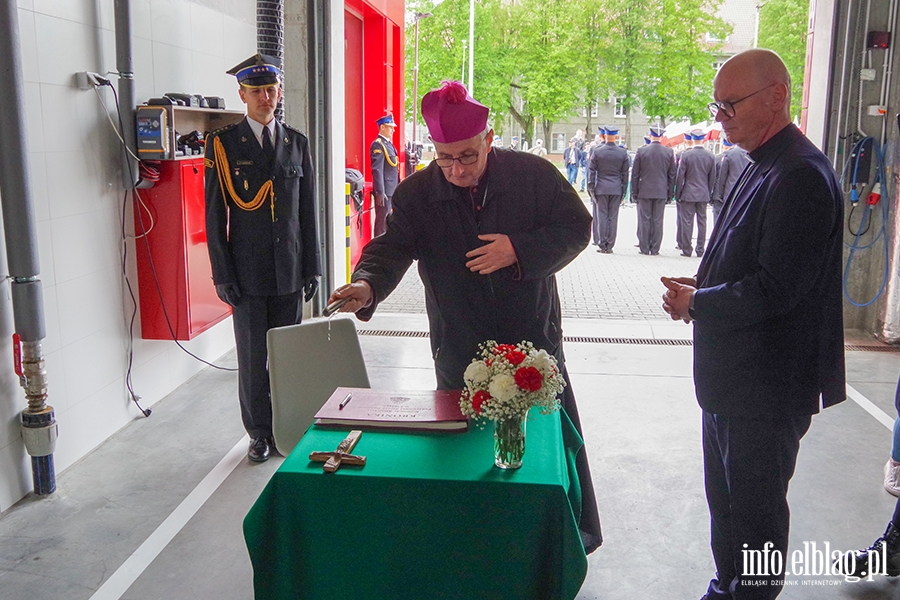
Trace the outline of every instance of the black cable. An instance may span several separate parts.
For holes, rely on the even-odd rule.
[[[854,232],[851,226],[851,220],[856,207],[857,207],[858,203],[852,203],[847,219],[847,224],[848,230],[851,235],[855,237],[865,235],[869,230],[871,226],[872,219],[864,219],[865,226],[864,230],[858,232]]]
[[[123,196],[122,215],[122,238],[123,242],[122,271],[132,303],[132,313],[129,324],[128,347],[127,357],[128,357],[125,383],[132,400],[145,417],[149,417],[152,411],[141,407],[139,403],[139,397],[134,390],[131,377],[133,364],[133,327],[137,312],[137,303],[126,271],[127,261],[126,226],[125,219],[128,194],[126,190]]]
[[[165,305],[157,272],[155,268],[140,209],[137,202],[132,202],[136,209],[137,221],[140,225],[142,236],[146,249],[149,263],[165,320],[172,339],[181,350],[196,360],[216,369],[234,372],[238,369],[220,366],[201,358],[184,347],[177,338]],[[124,132],[124,127],[118,97],[115,89],[110,82],[109,86],[113,93],[120,130]],[[130,181],[134,183],[134,175],[125,144],[123,143],[123,152],[129,173]],[[123,273],[136,310],[136,304],[129,280],[125,272],[124,261],[124,256],[127,252],[127,244],[126,249],[123,253]],[[129,330],[129,339],[133,341],[133,332],[134,312],[133,314]],[[123,241],[126,235],[125,222],[125,207],[123,204]],[[131,368],[132,354],[130,342],[129,347],[129,375]],[[129,390],[136,402],[137,397],[129,386]],[[131,190],[133,198],[136,193],[133,183]],[[145,416],[149,416],[149,409],[145,412]]]

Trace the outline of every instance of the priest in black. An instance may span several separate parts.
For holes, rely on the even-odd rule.
[[[424,285],[437,382],[440,389],[463,389],[463,372],[486,339],[512,344],[526,340],[554,355],[567,379],[562,344],[561,312],[555,274],[583,251],[589,242],[591,218],[579,196],[553,164],[537,156],[493,147],[493,130],[487,126],[488,108],[475,101],[459,82],[445,82],[440,89],[431,91],[422,99],[422,112],[436,149],[436,160],[398,185],[386,234],[368,243],[349,284],[336,290],[329,301],[350,298],[343,310],[355,312],[360,319],[368,320],[381,303],[396,287],[415,260]],[[591,552],[601,544],[600,523],[586,454],[582,448],[576,460],[582,495],[581,506],[575,506],[586,551]],[[572,387],[568,384],[561,404],[580,434],[581,428]]]

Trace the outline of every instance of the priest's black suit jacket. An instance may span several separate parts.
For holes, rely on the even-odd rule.
[[[841,286],[843,202],[839,185],[828,159],[794,126],[790,124],[750,154],[753,164],[745,171],[729,195],[699,268],[694,304],[694,377],[698,402],[706,412],[728,416],[797,416],[817,413],[821,402],[826,408],[845,399],[845,380]]]

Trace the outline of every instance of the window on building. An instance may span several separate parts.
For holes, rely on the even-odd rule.
[[[591,106],[591,118],[595,118],[598,117],[598,103],[594,102]],[[581,118],[587,118],[587,109],[584,107],[582,107],[580,112]]]
[[[725,59],[717,59],[717,60],[713,62],[713,69],[717,72],[724,65],[725,61]]]
[[[565,133],[555,133],[552,138],[552,142],[550,152],[557,153],[562,153],[567,146],[567,142]]]
[[[616,97],[614,101],[614,116],[622,118],[626,117],[626,111],[624,103],[625,99],[624,97]]]

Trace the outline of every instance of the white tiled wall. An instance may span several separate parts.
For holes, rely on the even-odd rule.
[[[27,125],[27,149],[40,255],[47,333],[44,345],[49,381],[50,404],[54,406],[60,433],[55,459],[59,473],[139,414],[125,391],[127,328],[132,308],[121,274],[121,227],[123,191],[119,171],[120,148],[96,93],[75,88],[73,75],[79,71],[115,71],[113,0],[17,0]],[[248,0],[132,0],[133,60],[137,103],[172,91],[224,97],[229,108],[242,109],[233,78],[223,72],[256,50],[255,3]],[[11,368],[0,368],[0,513],[31,490],[30,463],[19,438],[18,417],[25,399]],[[205,367],[169,342],[141,340],[139,321],[135,326],[133,383],[146,408]],[[193,352],[211,361],[234,345],[230,318],[185,345]],[[0,283],[0,365],[11,365],[12,314],[8,282]],[[136,292],[133,243],[129,244],[128,272]],[[110,90],[100,92],[110,110],[114,105]]]

